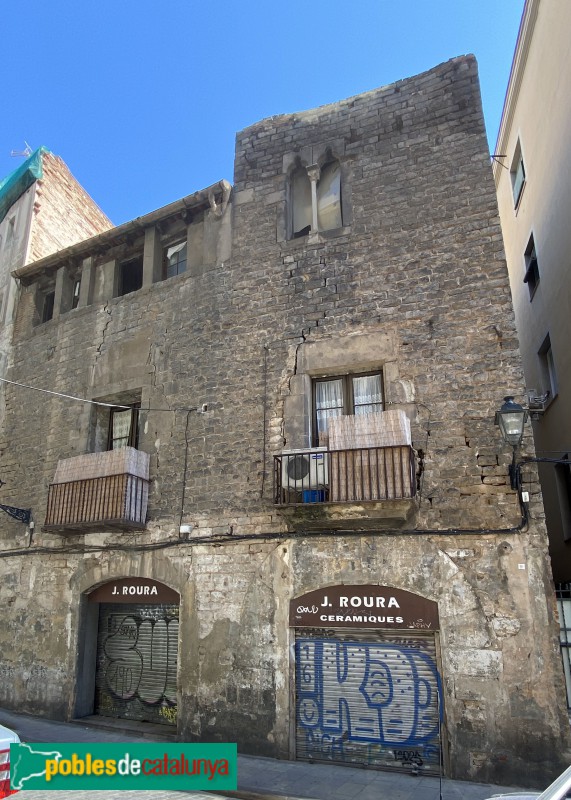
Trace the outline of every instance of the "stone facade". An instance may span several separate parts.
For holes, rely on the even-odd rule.
[[[314,759],[350,760],[360,746],[372,765],[421,769],[435,757],[434,736],[440,737],[446,774],[457,778],[510,783],[542,783],[568,760],[569,740],[542,503],[534,470],[522,474],[531,500],[523,510],[506,474],[511,457],[492,420],[504,394],[522,392],[523,380],[473,57],[460,57],[414,78],[313,111],[267,119],[237,134],[234,188],[224,182],[18,271],[23,287],[17,315],[11,381],[124,408],[140,403],[138,448],[150,455],[149,515],[145,529],[105,526],[44,532],[49,491],[59,461],[104,449],[110,408],[12,386],[6,391],[10,438],[2,454],[3,502],[33,509],[35,528],[29,549],[21,522],[1,519],[0,602],[5,612],[0,635],[0,705],[62,718],[109,711],[94,698],[96,660],[104,655],[92,590],[120,579],[153,579],[180,594],[176,704],[160,701],[182,740],[237,740],[240,751],[294,759],[311,740]],[[312,389],[316,378],[382,372],[385,408],[403,411],[411,422],[415,497],[369,502],[287,504],[272,484],[275,455],[315,444]],[[349,646],[327,618],[299,644],[316,641],[325,655],[335,641],[338,675],[314,704],[321,723],[295,723],[308,711],[294,701],[305,689],[290,602],[314,591],[363,586],[364,599],[351,597],[353,607],[399,590],[437,607],[438,629],[422,630],[422,622],[390,632],[398,615],[359,629]],[[293,171],[307,170],[314,200],[329,163],[339,164],[342,224],[292,238]],[[164,252],[186,241],[187,270],[163,280]],[[401,708],[395,735],[383,714],[397,703],[397,672],[416,698]],[[366,698],[380,732],[359,733],[352,709]],[[55,286],[54,318],[42,324],[37,309],[43,291]],[[420,733],[437,691],[442,730]],[[69,280],[81,271],[80,302],[70,306]],[[127,294],[121,288],[136,263],[141,287]],[[366,691],[374,669],[382,676],[376,694]],[[367,661],[363,681],[351,690],[348,686]],[[416,665],[413,672],[398,672],[406,658]],[[327,666],[324,655],[317,665],[323,682]],[[124,666],[121,698],[133,693],[126,683]],[[529,432],[523,452],[534,452]]]

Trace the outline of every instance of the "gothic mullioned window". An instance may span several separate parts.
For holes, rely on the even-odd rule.
[[[339,162],[331,159],[321,166],[313,165],[308,167],[298,166],[291,175],[290,183],[291,189],[291,237],[296,238],[307,235],[308,233],[335,229],[343,226],[343,220],[341,196],[341,170]]]

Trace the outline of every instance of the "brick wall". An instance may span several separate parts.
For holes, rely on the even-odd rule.
[[[30,244],[27,263],[30,263],[112,227],[111,222],[77,181],[61,158],[49,152],[42,155],[43,176],[41,180],[37,181],[31,229]]]

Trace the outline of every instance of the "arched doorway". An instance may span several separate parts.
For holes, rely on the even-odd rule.
[[[166,585],[147,578],[124,578],[101,585],[86,594],[87,616],[92,631],[85,636],[93,665],[91,669],[91,713],[112,718],[171,725],[177,724],[177,678],[180,598],[178,593]]]

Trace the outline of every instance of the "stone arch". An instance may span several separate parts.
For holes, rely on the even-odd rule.
[[[95,661],[99,613],[99,603],[88,603],[88,595],[90,591],[107,583],[127,578],[150,578],[176,591],[180,598],[179,610],[180,614],[179,653],[180,655],[180,641],[184,639],[183,629],[188,628],[194,612],[193,584],[189,583],[188,576],[181,563],[174,562],[159,551],[150,551],[117,555],[99,560],[93,558],[82,560],[70,580],[71,598],[69,637],[76,645],[69,648],[70,660],[68,666],[70,673],[75,675],[75,691],[70,703],[69,713],[71,717],[83,717],[93,714],[95,682]],[[178,673],[184,668],[179,656]]]

